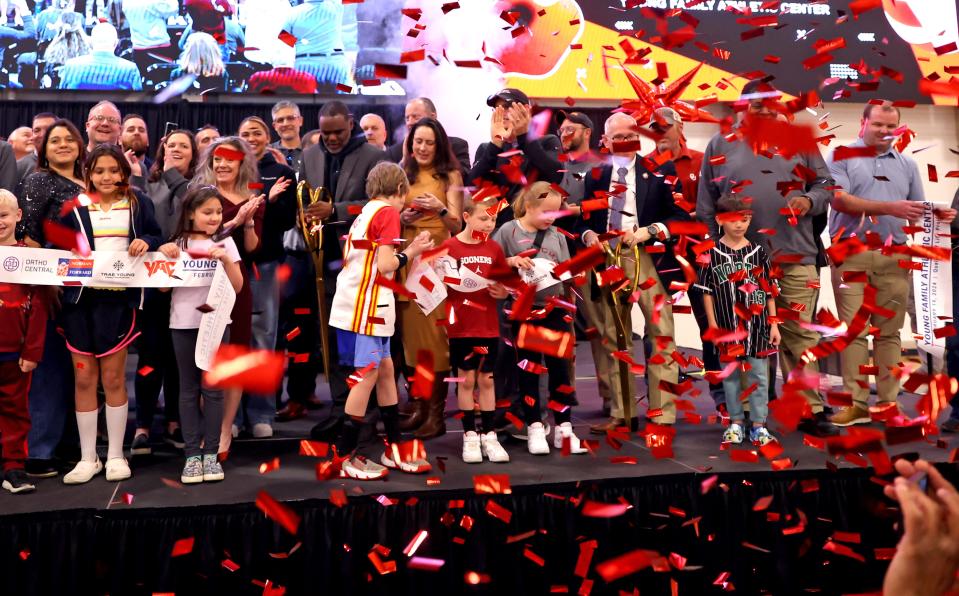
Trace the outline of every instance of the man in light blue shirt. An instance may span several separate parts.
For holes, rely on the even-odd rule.
[[[142,91],[142,80],[140,72],[135,63],[118,57],[114,53],[118,40],[116,29],[109,23],[104,22],[93,26],[90,39],[93,50],[90,54],[70,59],[60,69],[60,89],[77,90],[119,90]]]
[[[868,249],[848,256],[840,263],[833,263],[832,281],[840,319],[850,326],[869,295],[870,305],[894,312],[892,317],[869,311],[864,330],[841,352],[844,390],[852,394],[853,405],[835,414],[831,420],[837,427],[870,423],[869,400],[869,373],[863,374],[861,367],[870,361],[866,335],[871,325],[879,330],[873,337],[879,407],[898,408],[899,380],[892,374],[901,359],[901,331],[909,298],[911,270],[900,263],[909,260],[908,255],[894,250],[907,242],[903,227],[922,218],[924,195],[917,166],[912,159],[898,152],[892,145],[900,124],[900,111],[889,102],[867,104],[862,115],[859,139],[848,148],[866,151],[837,161],[836,156],[846,149],[839,148],[826,160],[837,186],[829,219],[831,236],[848,242],[855,237],[867,245]],[[943,209],[939,215],[950,222],[955,216],[955,210]]]
[[[345,4],[340,0],[306,0],[290,12],[282,28],[281,36],[285,33],[293,38],[285,37],[292,42],[295,38],[294,48],[296,53],[294,68],[312,74],[320,84],[353,86],[353,70],[358,52],[358,23],[355,3]]]

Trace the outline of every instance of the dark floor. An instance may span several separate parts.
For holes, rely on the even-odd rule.
[[[58,478],[38,480],[38,491],[30,496],[1,494],[0,515],[69,509],[147,508],[253,502],[260,491],[266,491],[279,500],[291,501],[327,497],[331,488],[344,488],[352,495],[472,489],[474,474],[508,474],[512,486],[554,484],[596,479],[700,473],[772,471],[770,463],[760,455],[758,464],[731,460],[729,453],[720,450],[722,427],[717,423],[706,423],[707,416],[715,413],[703,381],[696,382],[704,394],[692,400],[703,419],[703,424],[677,423],[673,457],[655,459],[641,438],[635,434],[617,450],[600,437],[588,435],[588,425],[603,418],[588,349],[580,345],[577,363],[577,388],[580,405],[574,409],[573,423],[580,438],[599,439],[597,453],[563,457],[557,449],[547,456],[533,456],[526,453],[525,444],[514,440],[504,443],[513,460],[508,464],[464,464],[460,458],[462,430],[458,421],[449,418],[447,435],[425,443],[434,470],[429,474],[417,476],[393,472],[385,482],[361,482],[349,480],[317,481],[314,470],[319,459],[299,455],[299,440],[307,436],[313,421],[325,415],[324,409],[310,413],[311,420],[275,424],[275,438],[263,440],[237,440],[225,469],[225,482],[184,487],[178,483],[183,457],[171,449],[158,446],[153,455],[132,460],[133,478],[120,483],[107,483],[102,474],[84,486],[64,486]],[[851,463],[831,457],[819,449],[804,445],[801,432],[780,437],[784,451],[780,457],[789,457],[797,469],[824,469],[828,460],[841,467],[852,467]],[[932,437],[887,448],[890,456],[911,451],[933,461],[946,461],[953,446],[959,446],[954,436]],[[907,414],[914,415],[915,394],[904,394],[901,402]],[[280,467],[266,474],[260,474],[260,465],[279,457]],[[379,451],[371,444],[362,451],[378,457]],[[616,463],[630,457],[637,463]],[[136,370],[135,357],[131,358],[130,369]]]

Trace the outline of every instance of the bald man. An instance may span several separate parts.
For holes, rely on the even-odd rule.
[[[411,100],[406,105],[404,115],[407,131],[418,121],[427,117],[438,120],[435,104],[428,97],[421,97]],[[447,129],[452,150],[460,164],[464,175],[469,172],[471,165],[469,147],[466,140],[450,135]],[[402,161],[404,140],[391,145],[387,150],[387,159],[395,163]]]
[[[360,120],[360,126],[366,138],[368,143],[381,150],[386,150],[387,133],[386,124],[382,117],[376,114],[368,113],[363,116]]]
[[[15,129],[10,135],[8,141],[13,149],[16,161],[34,152],[33,141],[33,133],[31,127],[23,126]]]

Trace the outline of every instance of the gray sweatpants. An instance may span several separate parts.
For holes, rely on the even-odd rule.
[[[172,329],[172,341],[179,373],[180,387],[179,401],[180,413],[180,423],[184,439],[186,457],[218,453],[220,435],[224,409],[223,403],[224,395],[222,390],[210,388],[202,383],[202,370],[195,365],[195,352],[198,335],[198,329]],[[203,405],[201,410],[200,399],[202,393]]]

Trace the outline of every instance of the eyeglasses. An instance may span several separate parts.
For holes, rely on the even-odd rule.
[[[273,119],[273,122],[277,124],[282,124],[288,122],[295,122],[301,116],[282,116]]]
[[[558,133],[562,136],[571,135],[586,128],[583,126],[565,126],[558,129]]]
[[[636,141],[640,139],[640,135],[635,133],[631,134],[619,134],[611,136],[610,139],[615,143],[623,142]]]
[[[116,125],[121,124],[121,120],[118,118],[110,116],[99,115],[95,115],[90,117],[88,121],[95,121],[99,124],[105,121],[111,124]]]

